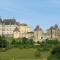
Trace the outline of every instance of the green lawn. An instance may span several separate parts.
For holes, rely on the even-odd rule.
[[[36,59],[34,55],[36,50],[36,49],[31,48],[29,49],[25,49],[13,48],[14,49],[10,49],[5,52],[0,52],[0,60],[46,60],[46,56],[49,54],[45,52],[42,53],[42,59]]]

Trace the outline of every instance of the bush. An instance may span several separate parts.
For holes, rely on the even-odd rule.
[[[49,55],[48,60],[60,60],[60,47],[57,47],[53,48],[53,49],[50,56]]]
[[[41,58],[41,55],[40,48],[38,48],[35,53],[35,58]]]
[[[40,48],[41,48],[45,51],[49,50],[53,48],[60,43],[58,40],[47,40],[40,43]]]
[[[5,40],[0,40],[0,48],[6,48],[7,47],[9,43]]]

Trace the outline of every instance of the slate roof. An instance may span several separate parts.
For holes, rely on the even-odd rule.
[[[23,23],[19,25],[23,26],[27,26],[27,24]]]
[[[38,26],[40,25],[37,25],[34,31],[38,31],[43,30]]]
[[[52,26],[46,31],[51,30],[56,30],[56,29],[60,30],[59,28],[54,28],[56,27]]]
[[[16,20],[14,19],[4,19],[3,22],[3,24],[7,25],[11,24],[12,25],[16,24]]]

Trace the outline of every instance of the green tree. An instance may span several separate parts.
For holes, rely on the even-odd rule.
[[[41,55],[40,48],[37,48],[37,49],[35,53],[35,58],[41,58]]]
[[[12,39],[11,45],[13,46],[11,47],[16,47],[16,43],[15,39]]]
[[[48,56],[48,60],[60,60],[60,46],[58,47],[53,48],[53,49],[49,57]]]
[[[49,50],[53,48],[60,43],[58,40],[46,40],[40,43],[40,48],[42,48],[45,52],[45,50]]]
[[[7,41],[5,40],[0,40],[0,48],[5,48],[7,45]]]

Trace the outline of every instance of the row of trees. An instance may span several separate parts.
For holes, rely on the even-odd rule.
[[[26,46],[24,47],[29,46],[33,47],[32,46],[36,43],[32,40],[34,39],[30,39],[24,38],[26,37],[19,39],[21,38],[16,39],[12,38],[6,38],[3,36],[2,38],[0,35],[0,48],[6,48],[4,47],[11,46],[15,47]],[[47,39],[42,42],[40,42],[38,41],[36,46],[38,47],[36,48],[41,48],[45,50],[52,48],[58,44],[60,43],[60,41],[56,40],[49,40]]]
[[[38,47],[35,53],[35,57],[37,58],[41,58],[42,56],[42,54],[41,56],[42,52],[49,52],[49,56],[47,56],[47,60],[60,60],[60,41],[56,40],[46,40],[42,42],[41,41],[39,48]]]
[[[19,39],[21,38],[17,39],[11,38],[6,38],[3,36],[2,38],[0,35],[0,48],[5,48],[9,47],[7,48],[16,47],[22,48],[23,46],[24,48],[28,47],[32,47],[34,43],[35,42],[31,39],[24,38],[26,37]]]
[[[46,60],[60,60],[60,41],[56,40],[48,40],[48,39],[42,42],[37,42],[37,44],[40,44],[35,46],[34,44],[36,43],[31,39],[28,39],[24,37],[25,38],[20,39],[16,39],[10,38],[12,39],[6,38],[3,36],[4,37],[0,37],[0,51],[1,49],[1,48],[5,48],[5,50],[3,51],[5,51],[10,48],[16,48],[14,47],[23,48],[35,48],[36,47],[35,57],[37,58],[41,58],[41,50],[42,52],[45,51],[49,51],[50,52],[50,56],[46,58],[48,59]],[[10,42],[7,40],[12,40]]]

